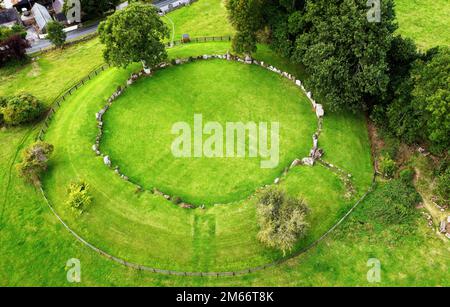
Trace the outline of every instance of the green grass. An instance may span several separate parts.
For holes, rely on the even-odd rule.
[[[415,40],[420,49],[425,50],[435,46],[442,45],[450,46],[450,32],[448,29],[450,22],[450,5],[448,0],[436,0],[432,1],[426,0],[395,0],[396,6],[396,10],[399,26],[398,32]]]
[[[62,50],[56,50],[37,56],[40,58],[35,61],[26,65],[12,67],[6,70],[0,70],[0,95],[12,95],[21,92],[30,92],[48,105],[62,92],[78,81],[81,77],[86,75],[95,68],[99,66],[103,63],[102,52],[102,47],[96,38],[85,43],[80,43]]]
[[[232,35],[235,31],[228,21],[228,19],[224,0],[200,0],[185,8],[176,10],[168,14],[167,16],[175,25],[175,40],[181,39],[183,34],[189,34],[191,38],[209,36],[219,36]],[[172,23],[164,17],[164,20],[171,30],[173,26]]]
[[[368,258],[376,257],[382,261],[382,280],[379,286],[449,286],[448,272],[450,268],[450,243],[439,240],[434,231],[426,226],[426,219],[417,218],[417,230],[413,233],[403,233],[400,240],[396,227],[381,227],[369,221],[361,224],[366,216],[366,208],[372,198],[363,203],[333,234],[309,252],[274,268],[243,276],[222,278],[199,278],[168,276],[135,271],[124,267],[98,255],[78,242],[62,226],[48,209],[39,194],[31,187],[22,182],[13,167],[10,182],[9,169],[16,161],[16,152],[30,143],[35,130],[22,146],[22,140],[31,132],[29,127],[0,130],[0,241],[0,286],[77,286],[67,282],[64,266],[67,260],[74,257],[80,259],[82,268],[82,286],[143,286],[306,286],[370,286],[366,279]],[[80,71],[87,72],[97,65],[101,55],[101,46],[96,39],[88,43],[69,48],[62,53],[52,52],[41,56],[37,63],[43,63],[42,78],[32,80],[25,75],[33,68],[27,65],[18,69],[0,69],[0,95],[14,93],[20,90],[30,91],[49,103],[64,89],[83,76]],[[367,144],[367,134],[363,117],[351,116],[344,118],[337,114],[327,114],[325,130],[320,142],[326,150],[327,159],[353,172],[360,193],[370,177],[370,157]],[[339,180],[320,167],[310,168],[299,168],[283,181],[282,187],[291,193],[315,198],[307,201],[322,204],[313,210],[311,220],[324,221],[322,227],[340,213],[333,207],[339,199]],[[196,262],[198,267],[214,267],[212,254],[221,247],[210,242],[213,232],[222,233],[222,239],[219,243],[227,244],[226,235],[221,227],[224,220],[238,230],[245,227],[238,218],[230,220],[226,214],[222,220],[215,219],[213,215],[221,215],[230,208],[225,205],[216,207],[212,213],[208,211],[192,218],[192,230],[196,233],[190,260]],[[170,50],[171,56],[182,57],[207,53],[223,53],[230,48],[228,43],[208,43],[185,46]],[[432,25],[447,19],[425,18],[430,30],[416,37],[420,42],[429,39],[423,48],[427,48],[438,43],[446,34]],[[259,58],[301,76],[301,69],[274,55],[267,49],[259,48]],[[409,10],[400,8],[414,2],[397,0],[401,29],[413,28],[402,20],[418,11],[416,6]],[[129,211],[112,214],[117,221],[121,215],[132,216]],[[65,61],[75,64],[67,75],[68,67],[62,66]],[[339,133],[334,127],[341,129],[351,128],[349,133]],[[323,230],[318,227],[311,230],[311,237]],[[243,212],[240,218],[245,222],[245,217],[253,218],[251,214]],[[404,34],[412,36],[420,32],[420,28]],[[68,54],[77,47],[86,52]],[[105,176],[103,184],[117,178]],[[424,5],[432,6],[435,2],[423,1]],[[104,208],[107,204],[96,205],[96,210]],[[199,258],[199,251],[205,254],[207,258]],[[59,65],[51,65],[47,62],[51,59]],[[301,191],[295,189],[299,185],[305,186]],[[444,10],[434,10],[437,16]],[[88,112],[89,119],[93,120],[92,113]],[[72,138],[73,134],[61,137]],[[328,211],[326,216],[319,211]],[[329,190],[338,191],[331,195]],[[342,210],[347,206],[343,201]],[[92,142],[84,142],[88,147]],[[210,244],[202,244],[206,239]],[[86,161],[92,161],[90,155]],[[117,238],[124,238],[117,233]]]
[[[293,160],[307,156],[311,146],[311,137],[317,127],[317,120],[309,102],[297,86],[276,74],[260,67],[221,60],[214,60],[188,64],[167,69],[157,73],[154,77],[141,80],[135,84],[120,97],[104,118],[105,124],[102,151],[110,156],[125,174],[148,189],[155,187],[168,194],[179,196],[187,202],[212,205],[218,203],[226,203],[240,200],[252,194],[257,188],[273,182]],[[171,145],[176,136],[171,133],[172,126],[178,122],[186,122],[193,128],[194,114],[202,114],[204,126],[207,122],[219,122],[224,128],[224,136],[227,122],[280,123],[280,139],[278,164],[271,168],[261,168],[261,162],[268,158],[248,158],[248,139],[246,143],[246,158],[225,158],[226,142],[222,137],[223,143],[222,158],[175,158],[171,152]],[[206,134],[202,140],[208,139]]]

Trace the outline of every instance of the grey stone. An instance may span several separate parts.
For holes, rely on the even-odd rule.
[[[111,161],[108,155],[104,157],[103,160],[104,164],[110,167],[111,165]]]

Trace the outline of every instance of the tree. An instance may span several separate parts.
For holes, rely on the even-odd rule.
[[[0,107],[0,113],[2,114],[5,124],[12,125],[19,125],[25,123],[30,122],[36,119],[42,113],[43,107],[42,103],[35,97],[30,94],[25,93],[5,99],[5,100]]]
[[[104,57],[107,62],[115,66],[125,67],[132,63],[141,61],[144,67],[154,67],[158,64],[167,59],[167,53],[162,40],[169,37],[170,32],[168,27],[164,23],[159,16],[156,7],[136,2],[129,5],[126,9],[116,12],[105,21],[100,24],[99,29],[100,39],[103,44],[105,44]]]
[[[234,52],[242,53],[249,55],[256,51],[256,45],[257,39],[256,32],[262,28],[262,14],[261,7],[264,1],[260,0],[228,0],[226,5],[229,15],[229,19],[231,23],[237,31],[236,35],[233,38],[232,44]]]
[[[302,18],[302,33],[297,37],[292,57],[295,62],[304,64],[306,69],[310,76],[306,83],[311,90],[321,97],[330,110],[357,110],[369,108],[378,97],[382,97],[386,94],[389,81],[389,68],[387,55],[390,49],[393,36],[396,26],[392,0],[381,1],[381,22],[370,22],[367,17],[368,9],[366,0],[339,0],[335,1],[323,0],[314,1],[307,1],[305,13]]]
[[[83,181],[73,182],[69,185],[68,192],[68,199],[66,203],[67,205],[81,214],[88,208],[92,201],[92,197],[89,192],[89,185]]]
[[[33,144],[25,150],[22,154],[22,162],[17,165],[20,176],[30,183],[34,184],[36,186],[40,186],[40,177],[43,172],[47,170],[47,165],[49,157],[54,149],[53,145],[40,141]]]
[[[296,199],[285,196],[283,192],[274,188],[269,188],[260,194],[257,210],[259,221],[260,230],[258,234],[258,239],[263,243],[270,247],[279,249],[285,254],[293,248],[298,239],[306,235],[308,224],[306,221],[306,217],[309,210],[304,201],[300,199]]]
[[[50,41],[57,47],[62,47],[64,44],[66,40],[66,33],[63,31],[64,27],[62,24],[56,21],[53,21],[47,24],[47,36]]]
[[[417,59],[413,64],[407,78],[404,78],[396,90],[392,101],[386,108],[385,112],[387,120],[387,128],[391,133],[409,143],[420,142],[424,141],[430,143],[433,151],[438,152],[448,149],[450,141],[450,48],[446,47],[440,47],[431,50]],[[383,110],[382,108],[377,116],[378,121],[383,121]]]

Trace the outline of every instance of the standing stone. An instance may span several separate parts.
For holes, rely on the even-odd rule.
[[[104,164],[108,166],[109,168],[111,165],[111,161],[109,157],[110,156],[105,156],[103,159]]]

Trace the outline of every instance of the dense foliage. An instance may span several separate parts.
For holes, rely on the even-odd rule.
[[[306,217],[309,210],[307,206],[302,199],[296,199],[288,197],[281,191],[273,188],[269,188],[260,195],[257,209],[259,221],[260,230],[258,234],[258,239],[267,246],[281,250],[285,254],[292,249],[297,241],[302,237],[306,235],[308,224],[306,221]]]
[[[158,64],[167,59],[167,53],[162,39],[169,37],[170,32],[168,27],[164,23],[159,16],[156,8],[150,5],[134,2],[125,9],[115,13],[99,25],[100,41],[105,44],[104,55],[105,60],[112,65],[124,67],[134,62],[142,62],[145,67],[154,67]]]
[[[29,46],[29,43],[25,40],[26,34],[25,30],[22,26],[16,25],[10,28],[6,27],[0,27],[0,67],[12,60],[21,60],[26,58],[26,50]]]
[[[399,179],[395,179],[381,185],[371,194],[365,206],[365,212],[369,220],[377,223],[386,225],[401,224],[407,224],[415,220],[412,218],[418,214],[414,207],[422,201],[420,196],[411,184]]]
[[[19,95],[7,98],[2,98],[0,102],[0,117],[2,122],[8,125],[18,125],[30,122],[34,120],[39,117],[43,110],[43,104],[35,97],[30,94],[19,94]]]
[[[78,182],[73,182],[69,185],[68,192],[68,196],[67,205],[74,210],[80,214],[81,214],[88,208],[92,201],[92,197],[89,192],[89,185],[83,181]]]
[[[411,69],[407,75],[399,84],[393,98],[392,102],[386,106],[380,106],[374,110],[372,117],[379,125],[384,127],[396,136],[409,143],[420,142],[430,143],[432,149],[436,152],[441,152],[447,150],[450,144],[450,48],[446,47],[441,47],[430,50],[426,55],[422,55],[411,65]]]
[[[64,27],[62,24],[56,21],[54,21],[47,24],[47,34],[48,34],[47,38],[57,47],[62,47],[64,44],[66,40],[66,33],[63,31]]]
[[[54,148],[53,145],[40,141],[33,144],[25,150],[22,154],[22,162],[17,165],[17,168],[20,175],[22,177],[28,182],[38,186],[40,185],[40,177],[43,172],[47,170],[47,165],[49,157],[53,151]]]

